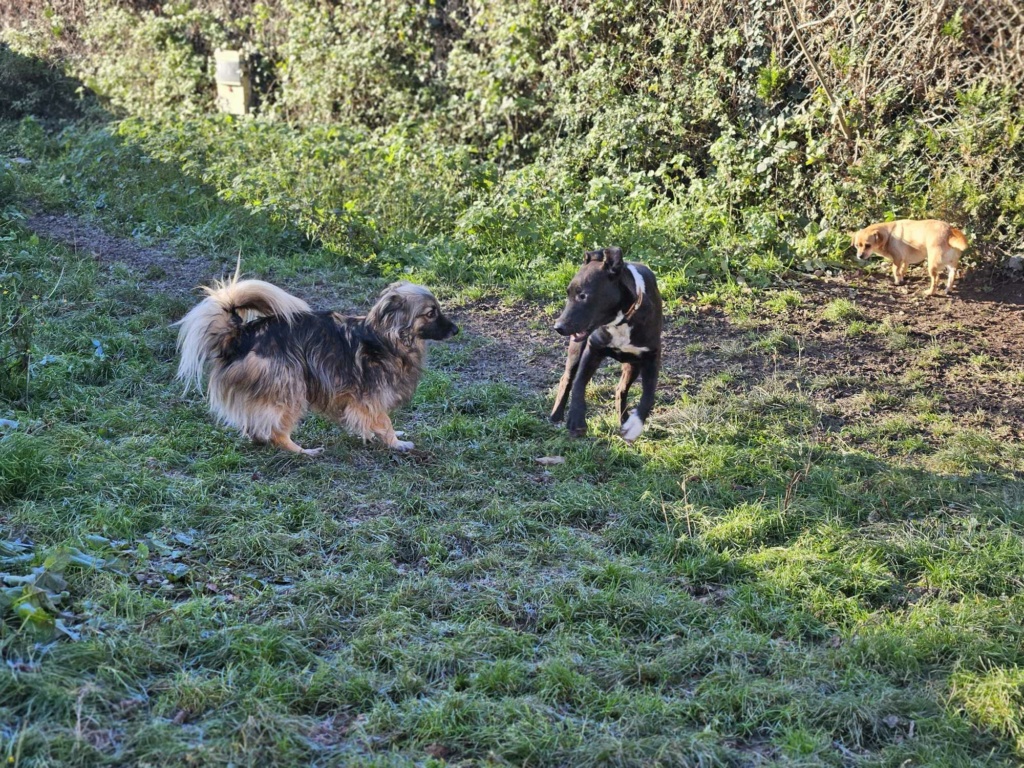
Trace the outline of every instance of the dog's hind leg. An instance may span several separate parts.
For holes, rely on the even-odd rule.
[[[930,279],[930,286],[925,295],[929,296],[933,296],[936,292],[941,271],[942,268],[940,264],[929,259],[928,266],[928,271]]]
[[[640,369],[638,365],[626,362],[622,364],[622,374],[618,385],[615,391],[616,407],[620,417],[620,424],[624,424],[628,417],[626,409],[628,393],[630,388],[640,373]]]
[[[569,394],[578,369],[581,356],[588,340],[584,339],[583,341],[570,340],[565,370],[561,378],[554,406],[549,419],[555,423],[562,421],[565,409],[569,399]]]
[[[643,359],[640,365],[640,374],[642,386],[642,394],[637,408],[630,412],[629,417],[624,422],[620,431],[621,437],[627,442],[632,443],[639,437],[643,430],[645,423],[653,408],[658,375],[660,366],[660,351],[656,355]]]
[[[323,447],[312,449],[305,449],[295,443],[288,434],[282,433],[274,433],[269,440],[270,443],[284,450],[309,456],[317,456],[324,450]]]
[[[291,434],[302,415],[302,409],[281,409],[278,413],[278,420],[272,431],[268,442],[284,450],[309,456],[317,456],[323,451],[323,447],[312,449],[302,448],[291,439]]]

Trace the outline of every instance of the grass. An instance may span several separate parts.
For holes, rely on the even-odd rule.
[[[833,323],[838,323],[851,324],[856,321],[863,321],[864,315],[854,302],[846,299],[834,299],[825,306],[821,313],[822,318]]]
[[[784,314],[788,312],[792,309],[800,306],[802,302],[802,298],[799,292],[791,289],[787,289],[768,294],[763,301],[764,307],[771,312],[777,314]]]
[[[303,422],[297,441],[328,448],[320,460],[299,459],[250,445],[212,422],[201,399],[174,384],[174,322],[189,307],[187,293],[155,295],[149,283],[160,275],[100,266],[91,255],[36,238],[21,222],[31,200],[94,219],[113,232],[135,232],[185,253],[243,254],[250,270],[302,288],[328,287],[338,306],[363,306],[389,276],[314,246],[280,221],[244,211],[180,171],[102,138],[121,175],[100,176],[80,151],[102,140],[68,133],[61,148],[33,154],[22,124],[3,134],[33,161],[0,171],[13,201],[2,215],[0,329],[29,316],[32,334],[0,337],[5,366],[0,418],[19,422],[0,436],[0,752],[13,765],[673,765],[1009,765],[1021,759],[1020,668],[1024,661],[1023,449],[919,404],[908,416],[888,389],[861,388],[861,418],[827,430],[821,404],[784,373],[751,382],[722,367],[686,389],[667,385],[648,434],[632,448],[615,439],[610,371],[595,382],[590,439],[573,440],[543,418],[551,392],[508,383],[515,363],[483,376],[474,363],[508,339],[476,334],[436,347],[414,403],[395,417],[424,453],[400,457],[347,436],[316,416]],[[513,303],[521,290],[454,275],[435,286],[471,332],[479,297]],[[709,283],[704,296],[719,296],[742,322],[763,298]],[[798,341],[781,329],[757,337],[754,351],[796,356]],[[750,339],[686,348],[743,361]],[[836,301],[822,315],[851,325],[863,319],[851,302]],[[787,291],[765,299],[776,316],[800,305],[799,293]],[[910,343],[906,329],[890,324],[878,331],[892,349]],[[1012,373],[979,356],[970,366],[994,376]],[[535,457],[563,455],[565,464],[542,468]]]

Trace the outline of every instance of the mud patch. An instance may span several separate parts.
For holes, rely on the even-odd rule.
[[[180,257],[167,247],[144,246],[130,238],[109,234],[96,225],[77,217],[63,214],[40,213],[29,216],[22,224],[38,236],[61,244],[74,252],[88,254],[107,268],[119,264],[124,265],[147,289],[164,294],[191,295],[198,286],[209,282],[211,275],[225,274],[233,269],[234,265],[221,260],[213,260],[204,256]]]
[[[486,343],[471,353],[473,358],[455,367],[463,380],[474,382],[502,382],[530,391],[542,390],[556,381],[561,374],[568,343],[551,330],[544,327],[543,316],[537,306],[521,303],[510,306],[493,299],[485,299],[467,304],[452,315],[463,331],[460,336],[448,343],[457,345],[473,343],[475,339],[484,339]]]
[[[966,277],[948,298],[923,296],[928,281],[919,279],[898,287],[875,276],[856,273],[838,278],[806,282],[802,286],[803,304],[781,322],[804,342],[798,367],[806,381],[819,388],[815,399],[837,403],[836,413],[856,417],[858,410],[849,411],[849,398],[864,392],[881,390],[890,396],[888,403],[872,405],[872,412],[901,411],[910,397],[921,396],[935,399],[936,410],[977,427],[985,427],[998,436],[1020,440],[1024,432],[1024,284],[1007,282],[990,286]],[[868,332],[851,335],[849,325],[822,319],[822,309],[837,299],[851,300],[861,312]]]

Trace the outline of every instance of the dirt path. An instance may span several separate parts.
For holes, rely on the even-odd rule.
[[[974,274],[960,280],[951,299],[924,297],[921,277],[914,275],[907,286],[895,287],[883,275],[849,272],[834,278],[796,277],[785,286],[801,293],[800,305],[775,315],[762,306],[740,324],[715,309],[668,320],[660,399],[669,403],[685,392],[695,393],[705,380],[727,371],[740,386],[756,386],[771,377],[782,377],[811,395],[839,423],[906,407],[908,397],[925,394],[957,420],[989,429],[997,438],[1024,439],[1024,282],[1003,282],[990,287]],[[465,333],[454,343],[481,345],[456,369],[467,382],[503,381],[526,390],[545,392],[558,382],[564,359],[564,342],[547,329],[535,304],[506,305],[493,299],[468,304],[455,314]],[[135,273],[149,292],[191,295],[212,276],[229,272],[233,265],[200,256],[182,258],[166,247],[144,246],[129,238],[112,235],[93,224],[69,215],[35,214],[24,224],[38,235],[90,254],[104,265],[122,264]],[[828,321],[822,310],[836,299],[852,300],[872,331],[851,335],[848,321]],[[886,402],[866,403],[866,397],[880,389],[892,393]],[[604,376],[616,376],[608,365]]]
[[[24,222],[25,226],[39,236],[57,242],[74,251],[88,253],[100,263],[108,267],[119,263],[125,265],[145,283],[153,293],[192,294],[196,287],[209,281],[211,275],[222,274],[227,267],[204,256],[180,257],[169,248],[143,245],[131,239],[108,233],[95,224],[70,215],[41,213],[29,216]]]

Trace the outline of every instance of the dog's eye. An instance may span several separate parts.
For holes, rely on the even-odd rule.
[[[579,292],[576,296],[576,300],[579,301],[585,301],[587,297],[587,294],[583,292]]]
[[[426,317],[429,319],[434,319],[438,314],[436,308],[430,308],[426,313]]]

